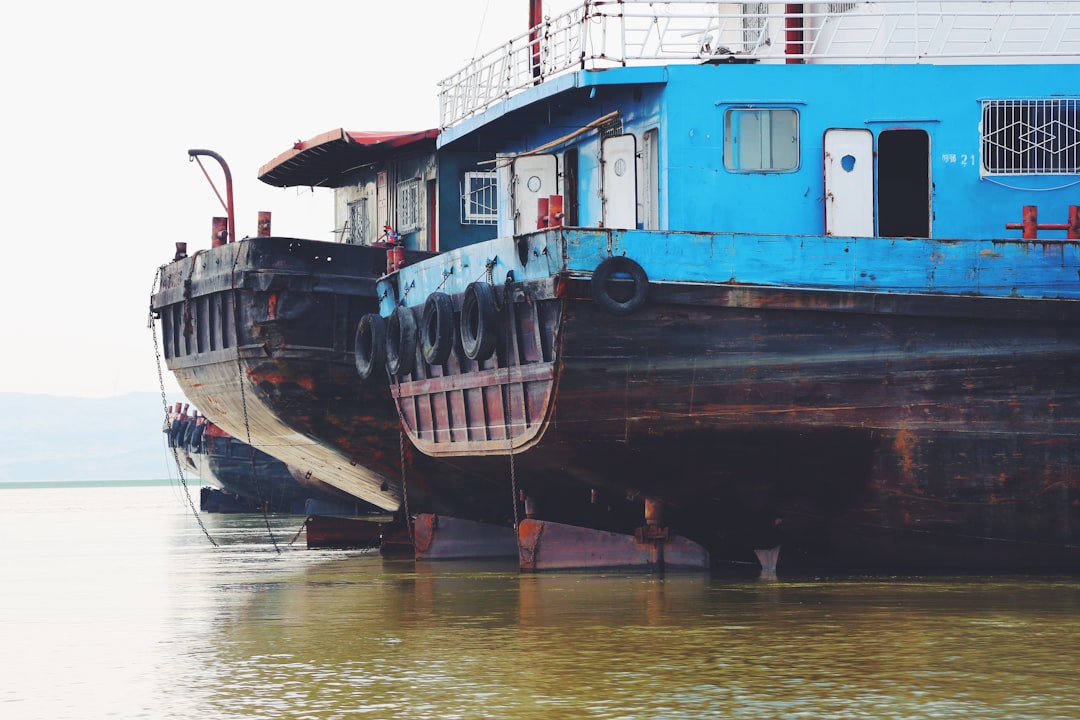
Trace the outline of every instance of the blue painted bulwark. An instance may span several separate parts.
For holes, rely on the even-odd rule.
[[[451,296],[457,325],[475,334],[479,310],[462,300],[473,282],[490,285],[496,349],[491,359],[469,359],[458,338],[447,362],[430,366],[418,352],[414,371],[391,378],[391,391],[409,439],[420,451],[482,476],[505,473],[512,454],[516,485],[560,522],[560,513],[593,514],[596,527],[627,529],[622,519],[586,506],[591,489],[608,498],[651,497],[668,508],[671,525],[721,558],[751,560],[755,549],[784,543],[781,561],[852,566],[1080,569],[1080,227],[1066,228],[1080,199],[1080,49],[1061,46],[1043,55],[972,49],[950,35],[907,60],[892,61],[888,49],[833,55],[851,17],[885,7],[900,24],[916,4],[854,3],[801,33],[797,51],[779,55],[764,43],[716,54],[717,39],[753,36],[714,29],[708,55],[596,69],[563,68],[473,106],[456,107],[453,79],[445,86],[440,149],[468,148],[496,153],[500,160],[499,237],[427,258],[379,280],[382,315],[404,306],[417,317],[434,291]],[[1047,22],[1075,23],[1075,12],[1062,3],[990,3],[993,13],[1048,11]],[[629,257],[642,271],[595,282],[593,272],[609,257]],[[562,227],[523,226],[521,218],[543,217],[554,195],[563,203]],[[929,38],[954,26],[932,14],[916,18]],[[1042,230],[1023,238],[1024,206],[1036,206]],[[646,11],[645,3],[626,3],[629,13]],[[553,175],[535,158],[552,156]]]

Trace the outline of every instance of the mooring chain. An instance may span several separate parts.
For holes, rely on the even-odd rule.
[[[304,530],[307,524],[307,517],[301,525],[294,536],[287,545],[291,546],[294,544]]]
[[[148,317],[148,327],[152,336],[160,391],[164,415],[167,421],[169,413],[169,406],[164,385],[163,374],[161,366],[161,358],[160,347],[154,326],[153,305],[153,297],[161,279],[163,267],[159,267],[155,275],[150,297],[150,307]],[[170,447],[177,470],[179,479],[184,490],[185,497],[200,528],[211,544],[217,548],[218,544],[210,534],[192,500],[190,490],[184,476],[178,448],[170,442]]]
[[[514,521],[514,525],[515,533],[518,529],[519,525],[518,502],[518,494],[516,480],[515,462],[512,441],[510,443],[510,471],[513,501]]]
[[[403,430],[399,430],[399,451],[401,467],[401,481],[405,523],[410,542],[415,546],[414,531],[411,515],[408,502],[408,492],[406,478],[406,466],[404,446],[404,439],[405,435]]]
[[[233,298],[234,329],[237,335],[235,345],[243,417],[246,437],[244,441],[248,444],[252,479],[256,491],[256,495],[268,534],[275,551],[280,555],[281,551],[269,522],[267,510],[267,501],[263,500],[255,459],[255,448],[252,446],[248,410],[246,400],[246,391],[240,339],[241,316],[240,309],[241,304],[236,292],[236,271],[241,251],[238,243],[234,253],[234,258],[231,273],[231,291]]]
[[[504,311],[510,313],[509,319],[509,331],[506,335],[506,410],[504,414],[506,422],[507,445],[509,453],[513,511],[515,537],[520,547],[520,540],[518,536],[519,520],[519,500],[516,479],[516,472],[512,430],[513,424],[511,409],[512,403],[511,372],[511,355],[513,354],[514,338],[516,330],[513,314],[514,310],[512,302],[504,305]],[[493,259],[491,266],[495,265]]]
[[[406,478],[405,441],[405,434],[402,426],[399,430],[399,455],[401,470],[402,497],[407,533],[410,541],[415,547],[414,532],[408,502],[408,492]],[[393,384],[395,395],[395,405],[400,406],[401,393],[400,384],[400,379],[395,376]]]

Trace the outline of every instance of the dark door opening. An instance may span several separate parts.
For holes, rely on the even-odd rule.
[[[878,233],[879,237],[930,237],[931,212],[930,157],[929,137],[927,131],[910,129],[882,131],[878,137],[877,177]]]
[[[563,176],[564,214],[563,225],[574,227],[578,225],[578,149],[570,148],[563,153]]]
[[[426,190],[427,207],[426,211],[427,219],[427,228],[426,249],[433,252],[437,250],[438,239],[437,236],[437,195],[438,189],[436,180],[428,180]]]

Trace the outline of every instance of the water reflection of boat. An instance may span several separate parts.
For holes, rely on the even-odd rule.
[[[648,499],[668,515],[651,531],[661,536],[669,524],[724,557],[753,560],[752,550],[786,545],[780,559],[878,567],[1080,568],[1080,214],[1073,194],[1080,177],[1080,55],[1067,30],[1080,20],[1072,3],[682,3],[678,2],[586,3],[471,63],[442,85],[440,151],[477,147],[499,156],[499,236],[396,269],[380,281],[381,314],[391,391],[407,437],[422,452],[480,475],[494,475],[513,461],[517,483],[543,507],[561,508],[591,490]]]
[[[189,405],[177,402],[166,421],[169,447],[175,452],[183,471],[189,471],[209,485],[203,492],[203,509],[208,512],[219,511],[245,512],[260,511],[303,514],[309,497],[340,503],[348,500],[347,496],[331,487],[311,478],[297,477],[284,463],[230,435],[195,410],[189,410]],[[215,489],[221,494],[204,492]]]

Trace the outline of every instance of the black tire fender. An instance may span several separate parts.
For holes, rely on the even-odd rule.
[[[494,288],[488,282],[476,281],[467,287],[463,297],[460,324],[462,347],[468,358],[481,362],[491,357],[495,349],[498,336],[498,312],[496,308]]]
[[[447,362],[454,343],[453,302],[448,294],[441,292],[434,292],[426,300],[422,314],[419,331],[422,354],[426,362],[431,365],[442,365]]]
[[[403,375],[411,373],[414,367],[416,358],[417,331],[416,322],[411,309],[404,306],[398,306],[387,320],[386,335],[386,364],[388,372],[392,375]]]
[[[605,259],[597,267],[592,276],[591,287],[593,299],[608,312],[615,315],[627,315],[639,309],[647,299],[649,287],[648,277],[642,267],[635,261],[624,256],[613,256]],[[612,293],[614,284],[623,285],[628,282],[633,284],[632,288],[616,287],[620,292]]]
[[[367,380],[381,372],[385,371],[386,357],[386,320],[381,315],[368,313],[364,315],[359,322],[356,330],[354,342],[355,363],[358,374],[361,380]]]

